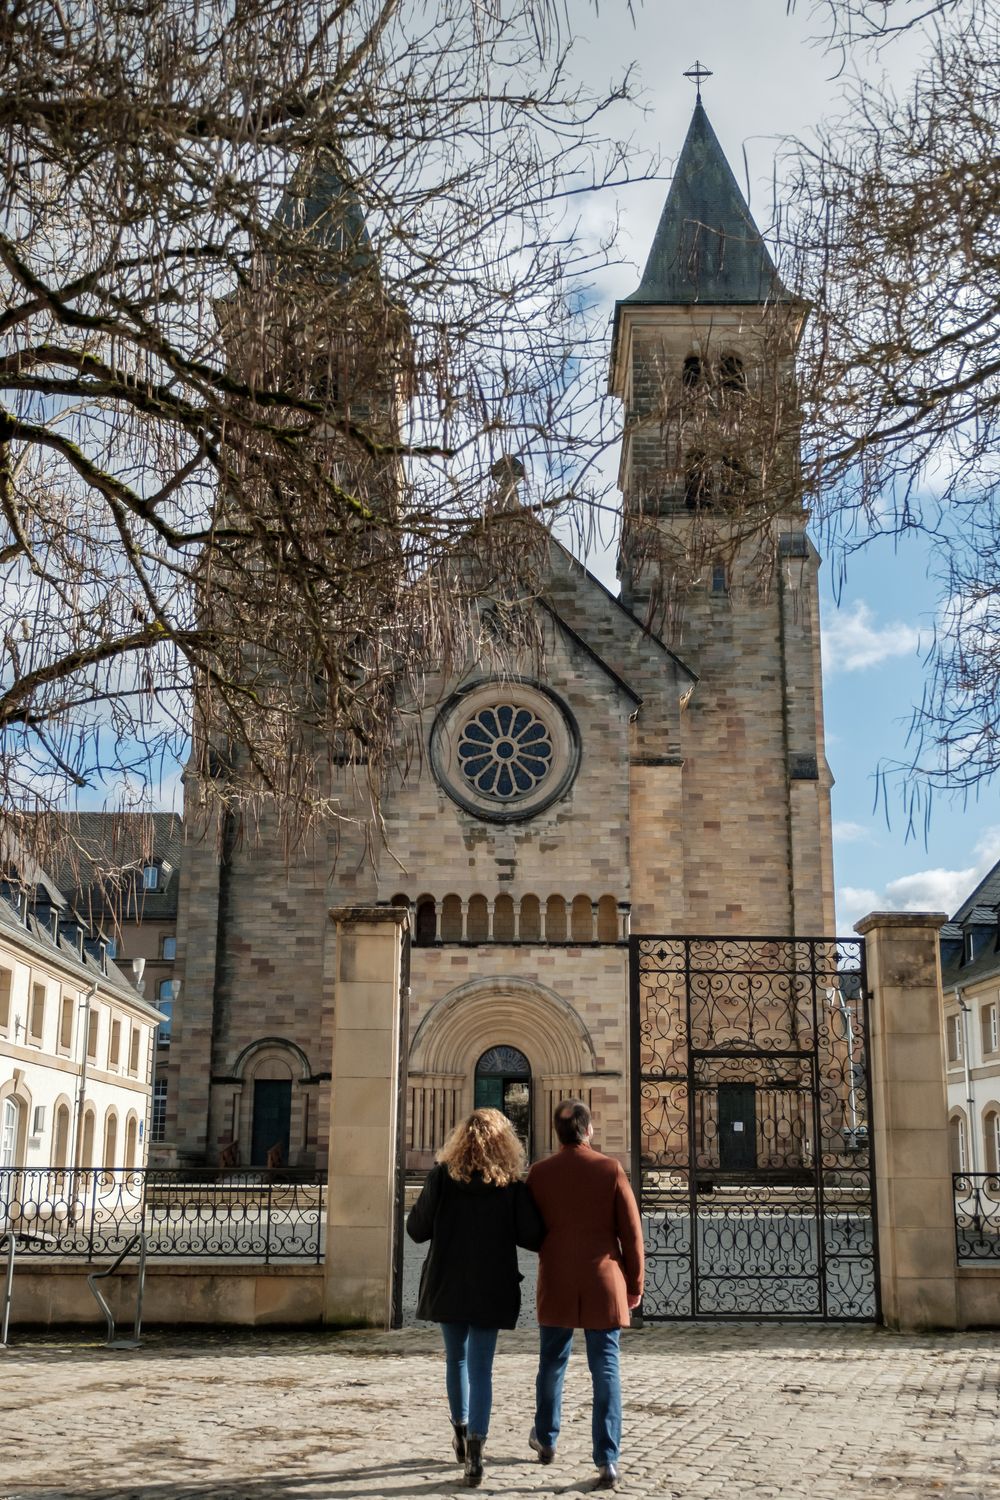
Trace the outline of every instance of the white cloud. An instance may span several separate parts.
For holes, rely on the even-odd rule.
[[[859,918],[874,910],[945,912],[950,915],[963,903],[1000,857],[1000,825],[986,828],[974,848],[974,861],[967,867],[958,870],[935,867],[902,876],[888,882],[882,891],[846,886],[837,888],[836,899],[839,927],[848,932]]]
[[[851,610],[839,610],[826,625],[823,632],[823,661],[829,671],[858,671],[877,665],[887,660],[915,653],[919,647],[919,633],[915,628],[899,621],[877,625],[871,606],[860,600]]]
[[[834,821],[832,828],[832,833],[835,843],[866,843],[874,841],[874,836],[870,827],[851,821]]]

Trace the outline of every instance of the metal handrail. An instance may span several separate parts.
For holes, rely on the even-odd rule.
[[[16,1244],[16,1236],[10,1231],[0,1237],[0,1248],[6,1238],[8,1245],[2,1323],[0,1327],[0,1347],[6,1347],[8,1340],[9,1323],[11,1311],[12,1297],[12,1290]]]
[[[107,1323],[106,1347],[120,1349],[135,1349],[141,1346],[140,1336],[145,1274],[146,1250],[146,1235],[140,1231],[130,1239],[111,1266],[102,1271],[92,1273],[87,1276],[88,1285],[105,1316]],[[99,1280],[112,1276],[138,1244],[139,1248],[138,1280],[133,1335],[131,1339],[115,1339],[115,1319],[107,1302],[95,1284]]]

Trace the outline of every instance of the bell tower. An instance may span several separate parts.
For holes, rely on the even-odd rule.
[[[675,931],[753,935],[831,934],[834,920],[829,774],[824,749],[817,578],[820,559],[807,535],[800,476],[794,352],[808,308],[784,287],[706,114],[699,96],[639,287],[616,305],[609,389],[623,401],[625,416],[619,474],[624,510],[619,565],[623,602],[700,675],[682,722],[685,910]]]

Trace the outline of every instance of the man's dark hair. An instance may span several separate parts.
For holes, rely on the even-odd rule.
[[[582,1143],[586,1138],[591,1121],[591,1114],[587,1105],[581,1101],[572,1099],[560,1102],[554,1113],[554,1128],[561,1145],[577,1145]]]

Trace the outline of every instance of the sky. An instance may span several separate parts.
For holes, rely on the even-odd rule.
[[[995,787],[968,805],[940,796],[911,825],[898,777],[882,795],[880,767],[907,763],[909,719],[923,692],[925,651],[933,628],[936,596],[922,544],[914,540],[896,551],[887,540],[852,558],[840,588],[838,559],[829,556],[821,572],[827,753],[836,781],[833,793],[838,930],[848,933],[856,919],[873,909],[954,910],[1000,855],[1000,808]],[[840,60],[823,49],[823,14],[800,0],[790,15],[783,0],[650,0],[629,19],[625,3],[604,0],[595,19],[580,0],[570,0],[571,14],[580,31],[575,67],[594,84],[609,81],[614,70],[637,58],[645,112],[618,115],[618,129],[630,129],[638,143],[662,153],[664,180],[618,191],[622,258],[633,262],[608,269],[598,288],[609,304],[634,290],[669,186],[669,173],[684,139],[694,102],[694,87],[682,74],[698,59],[714,74],[702,85],[705,108],[762,230],[770,223],[774,173],[784,137],[808,138],[823,121],[844,114]],[[885,74],[901,90],[920,52],[916,38],[895,42],[876,59],[862,55],[853,66]],[[587,562],[614,588],[613,540],[591,552]],[[590,210],[598,219],[615,206],[599,199]]]

